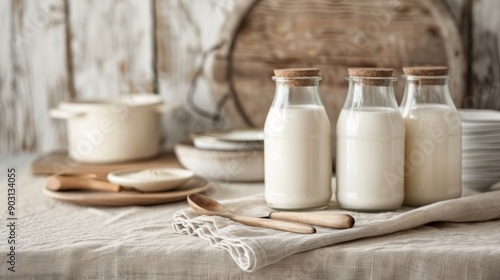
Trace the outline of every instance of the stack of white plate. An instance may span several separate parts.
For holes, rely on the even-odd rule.
[[[500,181],[500,111],[485,110],[461,109],[459,112],[462,122],[462,153],[463,157],[462,162],[462,172],[463,186],[472,189],[480,191],[486,191],[496,183]]]

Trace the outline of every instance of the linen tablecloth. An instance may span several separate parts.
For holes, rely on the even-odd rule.
[[[80,206],[58,201],[43,195],[44,178],[31,176],[25,166],[18,166],[18,202],[17,261],[15,274],[7,270],[6,256],[8,252],[7,241],[7,227],[2,224],[0,246],[0,279],[334,279],[378,279],[382,278],[405,279],[498,279],[500,272],[500,220],[474,223],[433,223],[388,235],[347,242],[291,255],[275,263],[251,273],[242,271],[226,251],[211,246],[205,241],[197,237],[178,234],[172,228],[173,214],[189,206],[185,201],[162,205],[142,207],[136,206],[114,208]],[[217,184],[206,194],[219,200],[230,199],[261,193],[264,185],[260,184]],[[4,178],[0,192],[0,216],[6,225],[6,191]]]
[[[175,213],[173,226],[176,231],[182,234],[198,236],[207,241],[213,246],[227,251],[240,268],[251,272],[276,262],[295,253],[320,248],[326,246],[359,239],[384,235],[414,228],[433,222],[479,222],[500,219],[500,191],[493,191],[489,193],[470,195],[456,199],[448,200],[417,208],[404,207],[396,211],[376,213],[368,213],[344,211],[339,209],[333,197],[331,209],[320,212],[342,213],[346,212],[354,217],[357,222],[353,228],[343,230],[318,227],[316,234],[300,234],[246,226],[223,217],[200,215],[191,209],[186,209]],[[263,194],[222,202],[225,206],[237,213],[242,210],[262,207],[266,205]]]

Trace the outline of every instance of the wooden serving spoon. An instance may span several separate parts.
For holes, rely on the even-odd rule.
[[[199,194],[192,194],[187,197],[188,204],[197,212],[204,215],[214,215],[228,218],[232,220],[246,225],[279,230],[297,233],[312,234],[316,232],[315,228],[306,224],[295,222],[250,217],[238,215],[232,212],[216,201],[206,196]]]
[[[84,190],[92,190],[114,192],[118,192],[122,191],[122,187],[120,185],[114,184],[104,181],[97,179],[97,175],[92,173],[68,173],[64,174],[58,174],[47,177],[46,182],[48,189],[54,191]]]

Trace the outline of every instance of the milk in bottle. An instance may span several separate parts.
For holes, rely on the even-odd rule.
[[[393,90],[393,83],[396,79],[392,77],[392,69],[370,68],[349,68],[349,85],[348,94],[337,123],[337,157],[336,168],[337,190],[337,200],[341,208],[364,211],[374,211],[391,210],[400,208],[404,197],[403,172],[404,164],[404,141],[405,131],[402,118],[398,110]]]
[[[430,67],[403,67],[406,83],[404,97],[400,108],[406,128],[405,157],[405,197],[404,204],[410,206],[420,206],[448,199],[460,197],[462,189],[461,184],[461,124],[459,116],[449,94],[448,83],[448,71],[446,67],[434,66]]]
[[[319,69],[313,68],[303,69],[279,69],[275,70],[276,93],[264,125],[265,185],[265,199],[269,206],[273,208],[286,210],[299,209],[316,209],[328,207],[332,194],[331,184],[332,176],[331,129],[327,115],[319,94]]]

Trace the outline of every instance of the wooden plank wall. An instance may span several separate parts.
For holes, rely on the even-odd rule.
[[[84,1],[77,0],[68,0],[69,12],[69,37],[73,78],[76,96],[84,98],[96,98],[104,96],[113,97],[123,93],[136,92],[154,92],[155,77],[153,66],[154,48],[152,12],[152,2],[141,0],[109,1],[93,0]]]
[[[46,150],[65,144],[65,132],[63,124],[51,120],[47,113],[49,109],[57,105],[60,101],[69,99],[71,95],[69,88],[69,73],[67,69],[66,50],[66,3],[62,0],[38,1],[18,0],[16,1],[2,1],[0,10],[2,20],[10,20],[1,24],[2,32],[2,45],[0,49],[2,60],[0,64],[8,70],[0,72],[1,88],[0,96],[1,102],[0,137],[0,152],[12,152]],[[4,54],[9,56],[4,58]]]
[[[87,0],[2,0],[0,4],[0,154],[22,152],[42,152],[66,146],[64,122],[49,119],[47,112],[61,101],[76,98],[110,97],[129,92],[159,92],[167,102],[180,102],[185,105],[179,110],[164,116],[165,148],[171,148],[174,143],[186,137],[192,131],[214,128],[228,128],[232,122],[224,119],[223,108],[227,100],[224,96],[215,98],[210,88],[210,71],[206,66],[211,58],[210,54],[218,47],[218,40],[221,28],[238,3],[245,0],[121,0],[108,1]],[[500,109],[500,19],[497,15],[500,10],[500,0],[446,0],[459,24],[468,58],[467,97],[462,105],[467,107]]]

